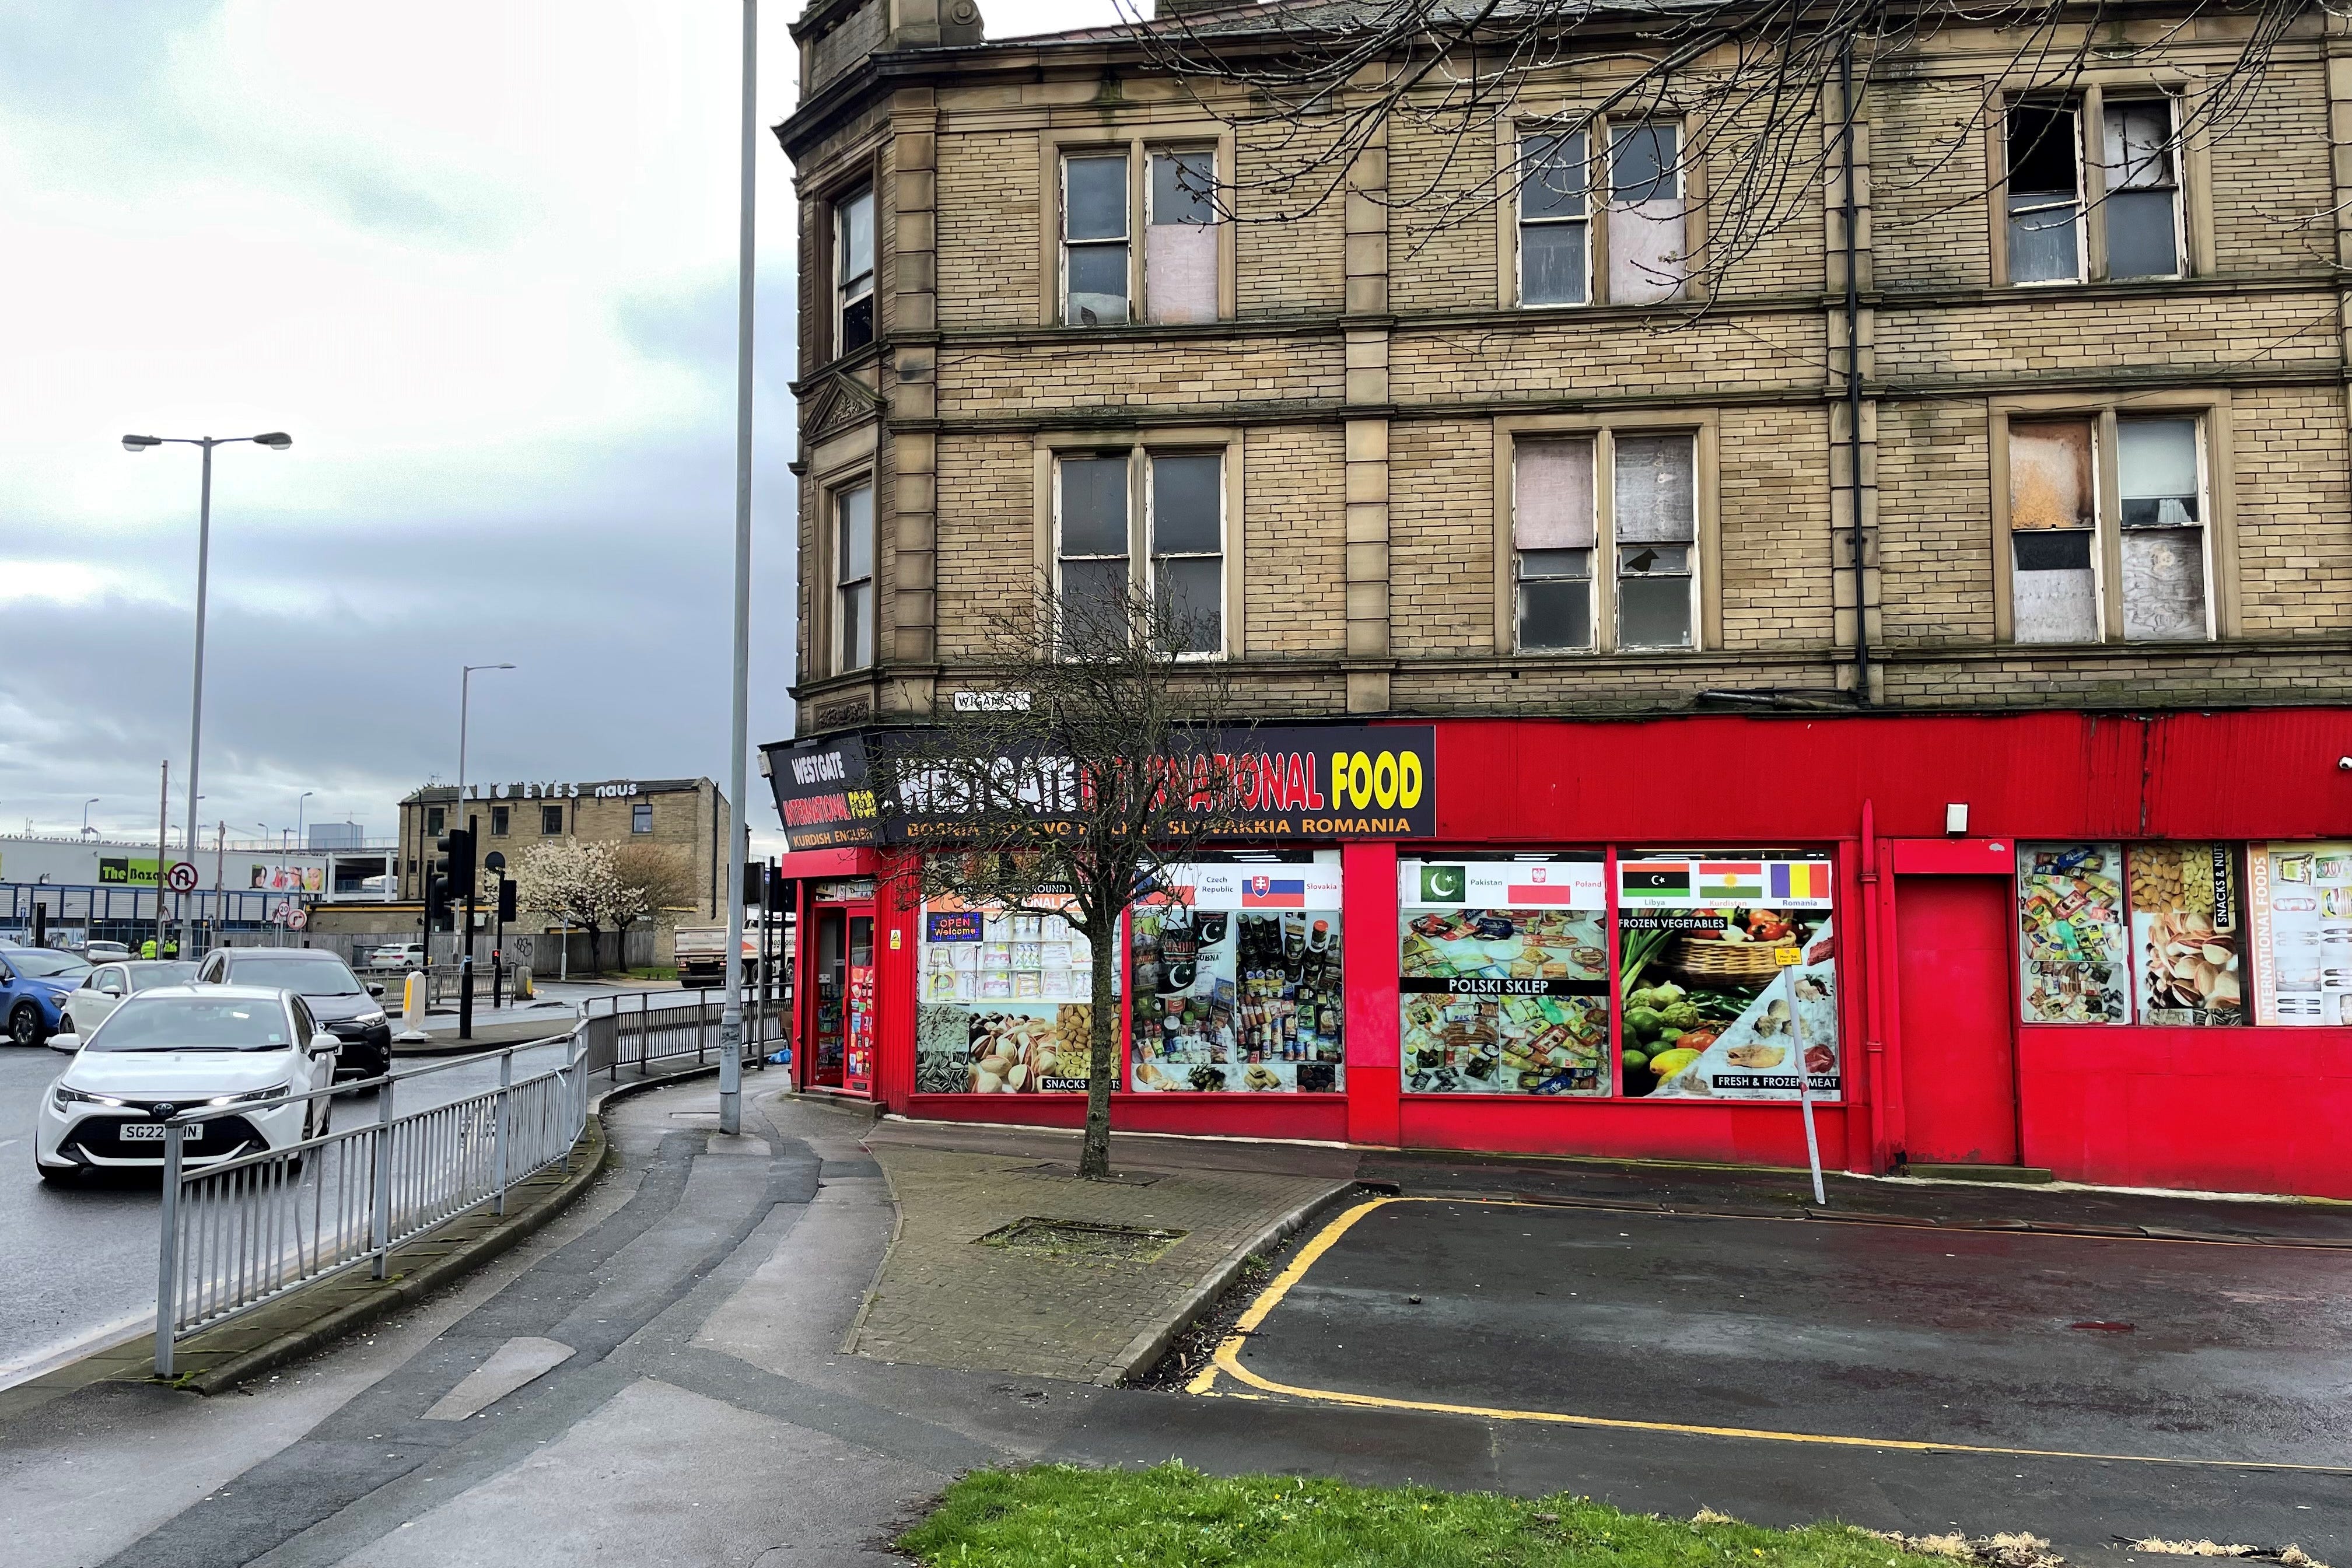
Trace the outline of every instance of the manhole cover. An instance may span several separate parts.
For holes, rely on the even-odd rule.
[[[1033,1216],[1023,1218],[976,1239],[978,1244],[1022,1251],[1068,1263],[1087,1265],[1154,1261],[1189,1233],[1184,1231],[1085,1222],[1060,1221]]]

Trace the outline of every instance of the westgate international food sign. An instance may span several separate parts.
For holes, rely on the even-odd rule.
[[[1238,797],[1218,811],[1215,832],[1223,838],[1382,839],[1427,837],[1434,834],[1433,730],[1429,726],[1266,727],[1218,737],[1220,743],[1167,762],[1171,783],[1231,777]],[[869,782],[866,747],[890,743],[887,733],[817,743],[769,747],[770,778],[791,846],[794,850],[953,839],[961,814],[952,781],[917,775],[906,781],[907,798],[887,812]],[[1071,816],[1079,781],[1067,759],[1039,757],[1005,763],[1042,826]]]

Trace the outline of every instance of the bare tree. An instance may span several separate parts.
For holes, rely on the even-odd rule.
[[[623,843],[613,847],[612,868],[621,887],[633,894],[641,914],[694,908],[698,904],[698,891],[693,868],[684,854],[675,847],[653,843]]]
[[[1249,763],[1225,666],[1190,656],[1214,642],[1174,595],[1150,595],[1119,574],[1104,576],[1057,604],[1044,588],[982,627],[980,654],[959,669],[987,690],[971,706],[938,712],[930,729],[882,738],[872,766],[888,824],[918,851],[885,891],[908,902],[941,894],[1003,912],[1059,916],[1092,947],[1086,1136],[1078,1171],[1090,1179],[1109,1174],[1109,1107],[1118,1064],[1115,973],[1120,916],[1233,819]]]
[[[2325,17],[2315,0],[1275,0],[1149,20],[1147,0],[1120,0],[1128,35],[1152,65],[1188,82],[1201,108],[1244,132],[1251,173],[1220,171],[1221,215],[1240,222],[1287,222],[1343,193],[1357,159],[1402,124],[1442,148],[1412,179],[1389,179],[1358,195],[1396,211],[1407,244],[1470,221],[1528,190],[1551,209],[1602,199],[1641,205],[1688,188],[1682,176],[1703,170],[1707,222],[1687,255],[1657,258],[1661,289],[1681,287],[1703,307],[1760,247],[1793,224],[1818,225],[1825,198],[1837,202],[1872,85],[1912,75],[1939,40],[1966,30],[2006,57],[1969,74],[1994,84],[1948,121],[1910,184],[1949,194],[1909,220],[1930,224],[2005,184],[2006,170],[1988,169],[1983,183],[1958,175],[1963,154],[2004,110],[2003,90],[2069,91],[2089,73],[2168,58],[2185,42],[2235,41],[2236,56],[2180,101],[2172,143],[2223,131],[2242,115],[2290,29]],[[1635,148],[1633,189],[1609,170],[1612,149],[1595,144],[1604,122],[1613,139],[1670,117],[1689,129],[1673,146]],[[1535,89],[1574,104],[1538,121],[1528,107]],[[1496,158],[1499,137],[1514,124],[1542,132],[1512,137],[1513,155]]]

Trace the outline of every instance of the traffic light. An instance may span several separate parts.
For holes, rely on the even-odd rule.
[[[499,884],[497,917],[502,922],[515,921],[518,918],[517,882],[502,878]]]
[[[427,869],[425,880],[425,914],[428,930],[447,930],[449,910],[445,879],[438,869],[438,861]]]
[[[447,899],[457,900],[472,897],[476,889],[475,833],[469,828],[452,828],[435,841],[436,868],[446,874]]]
[[[768,865],[764,862],[748,862],[743,868],[742,899],[746,908],[759,907],[764,904],[763,893],[767,881]]]

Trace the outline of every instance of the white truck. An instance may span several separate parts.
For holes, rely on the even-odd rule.
[[[724,984],[726,931],[724,923],[708,926],[678,927],[674,933],[674,962],[680,984],[690,987],[713,987]],[[743,974],[746,984],[758,984],[760,978],[760,935],[756,915],[747,923],[742,935]],[[770,936],[770,947],[776,951],[783,973],[789,976],[792,934],[789,925],[778,919],[778,930]]]

